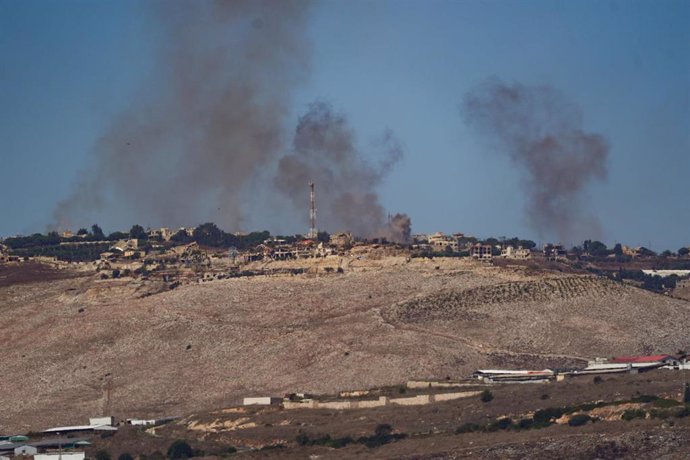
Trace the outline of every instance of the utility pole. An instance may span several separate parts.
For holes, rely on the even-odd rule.
[[[105,377],[106,381],[104,387],[104,399],[103,416],[110,416],[111,407],[112,385],[112,374],[108,373]]]
[[[315,192],[315,186],[314,182],[310,181],[309,183],[310,193],[310,229],[308,235],[309,238],[314,239],[318,237],[318,232],[316,226],[316,215]]]

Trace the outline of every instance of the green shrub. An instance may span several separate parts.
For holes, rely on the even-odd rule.
[[[473,423],[465,423],[457,428],[455,431],[456,434],[469,433],[473,432],[482,431],[483,427],[481,425]]]
[[[652,409],[649,413],[651,418],[657,418],[664,419],[668,418],[671,414],[671,412],[666,410],[662,410]]]
[[[686,383],[685,386],[684,391],[684,395],[683,402],[688,403],[690,403],[690,384]],[[680,371],[683,372],[685,371]]]
[[[508,428],[512,425],[512,419],[508,418],[501,418],[490,423],[485,427],[486,431],[490,432],[494,432],[500,430],[504,430]]]
[[[297,435],[296,440],[297,444],[301,446],[305,446],[310,444],[310,440],[309,436],[305,433],[301,432]]]
[[[654,395],[639,395],[639,396],[632,398],[632,402],[643,403],[648,403],[653,402],[659,399],[661,399],[660,398]]]
[[[568,425],[574,427],[584,425],[592,419],[589,415],[585,414],[577,414],[573,416],[572,416],[568,422]]]
[[[194,452],[190,445],[186,441],[182,440],[175,440],[169,447],[167,453],[167,457],[170,459],[183,459],[190,458],[194,456]]]
[[[134,460],[134,459],[131,454],[127,453],[122,453],[118,458],[118,460]]]
[[[683,409],[676,414],[677,419],[678,418],[682,418],[690,416],[690,407],[686,405]]]
[[[552,419],[557,419],[566,413],[568,408],[546,408],[535,412],[533,419],[536,424],[551,423]]]
[[[481,401],[486,403],[491,401],[495,398],[494,397],[491,391],[487,389],[486,389],[481,393],[480,397]]]
[[[640,409],[629,409],[624,411],[621,418],[626,421],[630,421],[636,418],[644,418],[646,417],[646,413],[644,410]]]
[[[678,401],[672,399],[668,399],[660,398],[654,401],[653,404],[654,407],[665,408],[669,408],[677,406],[682,405],[682,403]]]
[[[514,428],[520,430],[529,429],[533,427],[534,423],[533,419],[529,418],[523,418],[525,419],[521,419],[515,424]]]
[[[603,380],[601,376],[595,376],[593,379],[593,383],[595,384],[599,384],[603,382]]]
[[[111,460],[111,457],[109,453],[105,450],[100,450],[95,453],[95,459],[98,460]]]
[[[374,431],[375,436],[387,436],[391,434],[392,432],[392,426],[389,424],[378,424]]]

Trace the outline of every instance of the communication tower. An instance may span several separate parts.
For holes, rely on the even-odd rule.
[[[310,229],[308,235],[308,237],[312,239],[317,238],[318,232],[316,226],[316,215],[315,192],[315,186],[314,182],[309,181],[310,195],[310,214],[309,212],[310,220]]]

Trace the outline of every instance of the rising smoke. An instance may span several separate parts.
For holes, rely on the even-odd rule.
[[[519,84],[509,85],[496,80],[488,80],[466,94],[462,107],[466,122],[495,142],[497,150],[505,154],[526,173],[525,187],[527,194],[526,210],[529,223],[543,237],[557,237],[564,243],[570,243],[586,237],[596,236],[600,231],[597,219],[583,209],[581,199],[588,185],[595,179],[605,180],[608,144],[601,135],[584,132],[582,125],[582,117],[578,108],[564,98],[560,92],[549,86],[527,86]]]
[[[83,171],[71,194],[57,206],[54,215],[56,227],[67,228],[96,221],[114,224],[139,222],[144,224],[174,226],[213,220],[226,228],[237,229],[241,227],[248,186],[285,146],[284,127],[294,89],[306,79],[309,63],[309,47],[305,35],[309,3],[298,0],[263,1],[259,0],[169,1],[158,4],[155,14],[162,26],[156,73],[133,103],[111,123],[93,150],[90,163]]]
[[[278,190],[290,198],[297,209],[304,209],[306,185],[311,179],[316,183],[319,200],[324,206],[319,207],[319,226],[332,230],[350,230],[357,236],[372,237],[385,237],[397,242],[408,242],[410,235],[410,220],[407,216],[399,214],[388,220],[384,209],[380,202],[376,189],[395,164],[402,158],[402,148],[391,131],[385,134],[376,147],[378,164],[372,164],[366,161],[356,146],[355,135],[344,115],[334,112],[330,105],[321,102],[312,104],[307,113],[300,118],[295,134],[291,153],[280,159],[274,183]]]

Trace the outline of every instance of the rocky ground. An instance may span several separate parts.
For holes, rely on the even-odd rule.
[[[673,351],[690,348],[690,303],[579,274],[512,267],[497,267],[461,259],[368,258],[364,255],[353,259],[330,258],[316,262],[306,275],[238,278],[182,285],[173,290],[131,278],[100,280],[95,274],[38,276],[28,282],[0,284],[0,310],[5,326],[0,331],[3,367],[0,377],[0,432],[46,428],[53,425],[86,423],[88,417],[108,413],[120,418],[179,415],[233,405],[244,396],[292,392],[335,393],[339,390],[398,384],[412,378],[463,377],[485,366],[571,366],[595,356]],[[270,266],[279,268],[290,263],[277,263]]]
[[[92,439],[93,444],[88,453],[105,450],[114,458],[122,454],[155,456],[156,451],[164,453],[174,440],[182,439],[206,457],[218,458],[233,447],[241,458],[309,458],[313,459],[352,458],[436,459],[473,458],[503,459],[544,458],[585,459],[652,458],[669,459],[686,458],[690,437],[690,409],[679,403],[683,377],[679,371],[659,370],[637,375],[618,374],[594,381],[591,375],[547,384],[487,386],[495,397],[487,403],[476,397],[418,406],[389,406],[372,409],[335,410],[319,409],[284,410],[277,407],[228,407],[189,415],[169,424],[153,428],[123,426],[113,437]],[[519,422],[536,417],[537,410],[572,407],[572,413],[553,417],[551,426],[518,429]],[[457,428],[473,424],[484,427],[507,418],[512,422],[509,427],[459,433]],[[391,437],[383,442],[368,445],[361,440],[370,437],[384,426],[389,426]],[[595,419],[580,426],[570,426],[569,422],[576,414],[585,414]],[[623,415],[631,411],[641,411],[637,418],[626,420]],[[411,396],[411,391],[396,396]],[[598,402],[600,407],[586,406]],[[636,398],[644,402],[628,402]],[[662,398],[655,401],[650,395]]]

